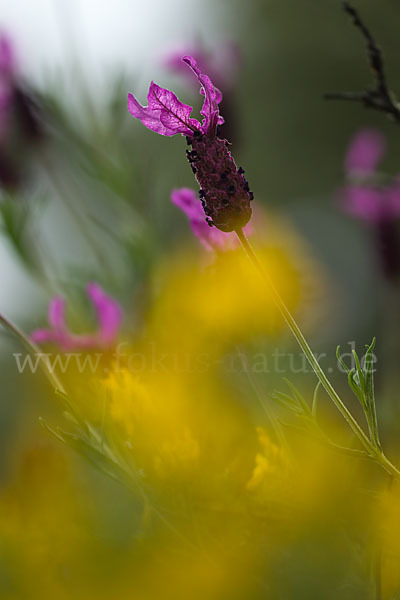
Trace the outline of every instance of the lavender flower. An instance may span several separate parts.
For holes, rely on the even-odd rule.
[[[350,144],[345,157],[345,169],[349,183],[344,188],[341,193],[341,202],[345,211],[351,214],[371,223],[395,219],[400,216],[400,177],[395,178],[388,184],[382,185],[382,179],[376,169],[385,152],[386,143],[381,133],[375,130],[365,129],[356,134]]]
[[[87,287],[87,294],[93,304],[97,314],[99,325],[97,332],[86,334],[75,334],[70,331],[66,323],[65,312],[65,300],[59,296],[52,299],[49,305],[48,316],[50,328],[46,329],[38,329],[31,334],[31,340],[38,344],[47,343],[52,343],[58,346],[63,350],[82,349],[107,348],[113,345],[116,339],[122,320],[122,310],[117,301],[107,295],[97,283],[89,283]]]
[[[351,175],[366,175],[373,174],[381,159],[385,153],[386,147],[386,142],[382,134],[374,129],[362,129],[353,138],[347,150],[345,161],[345,171]]]
[[[345,171],[352,176],[357,175],[364,175],[374,174],[375,170],[386,151],[386,142],[383,136],[379,131],[372,129],[363,129],[356,134],[349,145],[345,159]]]
[[[400,250],[396,222],[400,215],[400,176],[384,181],[382,176],[376,170],[386,150],[386,141],[380,132],[370,129],[365,129],[356,134],[350,144],[345,157],[345,168],[348,181],[347,185],[341,190],[339,199],[344,211],[369,223],[375,234],[382,265],[385,275],[392,279],[397,277],[400,273]]]
[[[187,157],[198,182],[201,188],[199,192],[207,223],[227,233],[244,227],[250,219],[252,211],[250,203],[253,199],[253,195],[245,178],[243,169],[238,169],[228,148],[228,142],[217,137],[217,127],[225,121],[219,113],[219,104],[222,99],[222,94],[213,84],[208,76],[200,71],[193,57],[185,56],[182,60],[192,70],[201,86],[200,92],[205,97],[200,113],[203,117],[202,123],[190,117],[193,108],[180,102],[174,93],[158,86],[152,81],[147,98],[149,106],[143,107],[131,93],[128,97],[128,108],[132,115],[140,120],[148,128],[162,135],[169,136],[180,134],[185,135],[188,145],[192,145],[192,151],[187,150]]]

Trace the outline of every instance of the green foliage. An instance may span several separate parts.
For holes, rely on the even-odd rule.
[[[381,450],[378,429],[374,387],[374,372],[375,356],[373,352],[376,340],[374,338],[371,344],[366,347],[366,352],[362,365],[356,352],[353,349],[353,355],[356,366],[350,369],[344,362],[340,354],[340,346],[338,346],[336,354],[338,361],[347,373],[349,387],[358,399],[365,415],[368,426],[370,439],[377,449]]]
[[[276,391],[272,394],[272,398],[295,416],[296,422],[284,423],[285,426],[296,430],[305,435],[310,437],[319,442],[326,445],[339,452],[360,458],[368,458],[368,454],[364,451],[342,446],[334,442],[327,434],[320,425],[317,418],[317,407],[319,399],[320,382],[317,383],[313,396],[311,406],[292,382],[285,378],[284,380],[289,387],[290,393]]]

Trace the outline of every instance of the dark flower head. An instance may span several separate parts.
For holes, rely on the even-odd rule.
[[[200,113],[203,117],[202,123],[191,117],[192,107],[180,102],[174,93],[158,86],[152,81],[148,95],[148,105],[144,108],[131,93],[128,97],[128,108],[132,115],[140,120],[148,128],[162,135],[169,136],[180,134],[186,136],[188,143],[193,149],[186,152],[189,162],[202,191],[202,203],[208,224],[226,232],[234,231],[246,225],[250,219],[252,211],[250,203],[253,198],[242,169],[238,169],[228,147],[228,143],[217,136],[217,127],[225,122],[219,111],[219,105],[222,99],[222,94],[213,84],[209,76],[201,72],[194,58],[186,55],[182,60],[192,70],[201,86],[200,93],[205,97]]]

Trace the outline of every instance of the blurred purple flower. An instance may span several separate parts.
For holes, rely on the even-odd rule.
[[[190,41],[165,53],[162,59],[162,63],[172,71],[186,78],[191,84],[194,80],[189,77],[189,73],[182,60],[182,56],[188,55],[195,56],[200,70],[205,73],[208,73],[210,77],[220,89],[224,89],[224,94],[229,93],[236,87],[238,71],[242,61],[241,51],[239,45],[232,41],[227,41],[220,43],[211,51],[207,50],[204,45],[200,41],[194,42]]]
[[[349,146],[345,159],[345,169],[349,183],[341,190],[340,201],[345,211],[352,215],[372,223],[396,219],[400,216],[400,177],[395,178],[390,184],[382,185],[379,180],[379,176],[376,169],[386,150],[386,142],[382,134],[378,131],[370,129],[365,129],[356,134]]]
[[[99,327],[96,332],[89,334],[75,334],[70,331],[66,322],[65,311],[65,299],[59,296],[52,299],[49,305],[48,313],[49,329],[38,329],[31,334],[31,340],[38,344],[47,343],[52,343],[58,346],[63,350],[83,349],[88,350],[98,348],[107,348],[113,345],[116,339],[122,320],[122,310],[118,302],[114,299],[106,294],[98,284],[92,282],[87,285],[87,294],[96,310]]]
[[[11,106],[13,97],[14,89],[15,61],[14,50],[10,38],[4,33],[0,33],[0,141],[5,128],[9,110]]]
[[[18,75],[14,47],[11,39],[3,31],[0,35],[0,185],[8,189],[14,190],[23,182],[25,168],[32,155],[31,151],[42,138],[42,129],[38,114],[37,106],[30,89],[23,85]]]
[[[12,77],[14,73],[16,64],[14,49],[11,40],[7,34],[1,31],[0,36],[0,72],[3,77],[6,73],[10,77]]]
[[[239,245],[238,238],[232,233],[223,232],[215,228],[210,228],[204,218],[204,212],[195,191],[190,188],[181,188],[179,189],[174,189],[171,194],[171,199],[172,203],[182,210],[188,218],[192,231],[208,251],[226,251],[235,249]],[[247,236],[250,232],[250,223],[244,229]]]
[[[339,196],[339,201],[346,212],[369,223],[374,234],[378,254],[384,274],[391,280],[396,280],[400,274],[400,247],[396,221],[400,216],[400,176],[384,182],[382,176],[376,170],[385,153],[386,147],[386,142],[381,132],[371,129],[364,129],[357,133],[349,145],[345,159],[345,167],[348,183],[342,189]]]
[[[363,129],[356,134],[352,140],[348,148],[345,160],[345,168],[347,173],[352,174],[360,174],[362,175],[373,174],[377,166],[384,155],[386,150],[386,142],[384,137],[379,131],[372,129]]]
[[[377,223],[381,221],[394,220],[400,217],[400,180],[390,186],[381,188],[368,187],[362,184],[354,184],[348,185],[341,191],[341,202],[346,212],[351,215],[362,219],[371,223]]]
[[[253,199],[253,195],[245,178],[243,169],[237,167],[228,147],[228,143],[217,136],[217,126],[225,122],[219,112],[219,105],[222,99],[222,94],[214,85],[207,74],[202,73],[193,57],[185,56],[182,60],[192,70],[201,86],[200,93],[205,97],[200,113],[203,117],[202,123],[190,116],[193,108],[179,101],[176,95],[152,82],[147,97],[149,103],[146,107],[142,106],[132,94],[128,94],[128,108],[132,115],[140,120],[148,128],[162,135],[169,136],[180,134],[185,135],[188,144],[192,146],[192,152],[187,151],[187,156],[192,169],[201,188],[200,193],[207,222],[225,232],[233,231],[246,225],[252,214],[250,203]]]

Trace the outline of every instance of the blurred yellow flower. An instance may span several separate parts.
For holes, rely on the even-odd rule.
[[[246,486],[248,490],[253,491],[259,489],[261,485],[265,483],[268,485],[278,477],[284,477],[287,473],[287,458],[284,453],[284,450],[273,443],[263,428],[259,427],[257,430],[259,442],[263,451],[257,454],[255,458],[255,466],[251,477]]]
[[[149,331],[154,338],[165,341],[169,346],[190,351],[194,345],[207,348],[209,352],[221,352],[227,345],[250,339],[255,335],[273,337],[284,328],[283,319],[267,292],[263,281],[241,249],[217,255],[212,264],[201,266],[197,258],[181,251],[175,256],[169,256],[156,275],[156,301],[150,314]],[[309,300],[317,299],[325,288],[325,281],[318,266],[311,257],[305,242],[284,219],[269,215],[265,237],[258,239],[255,234],[253,242],[259,257],[291,311],[296,312],[307,309],[310,313],[318,313],[317,303]]]

